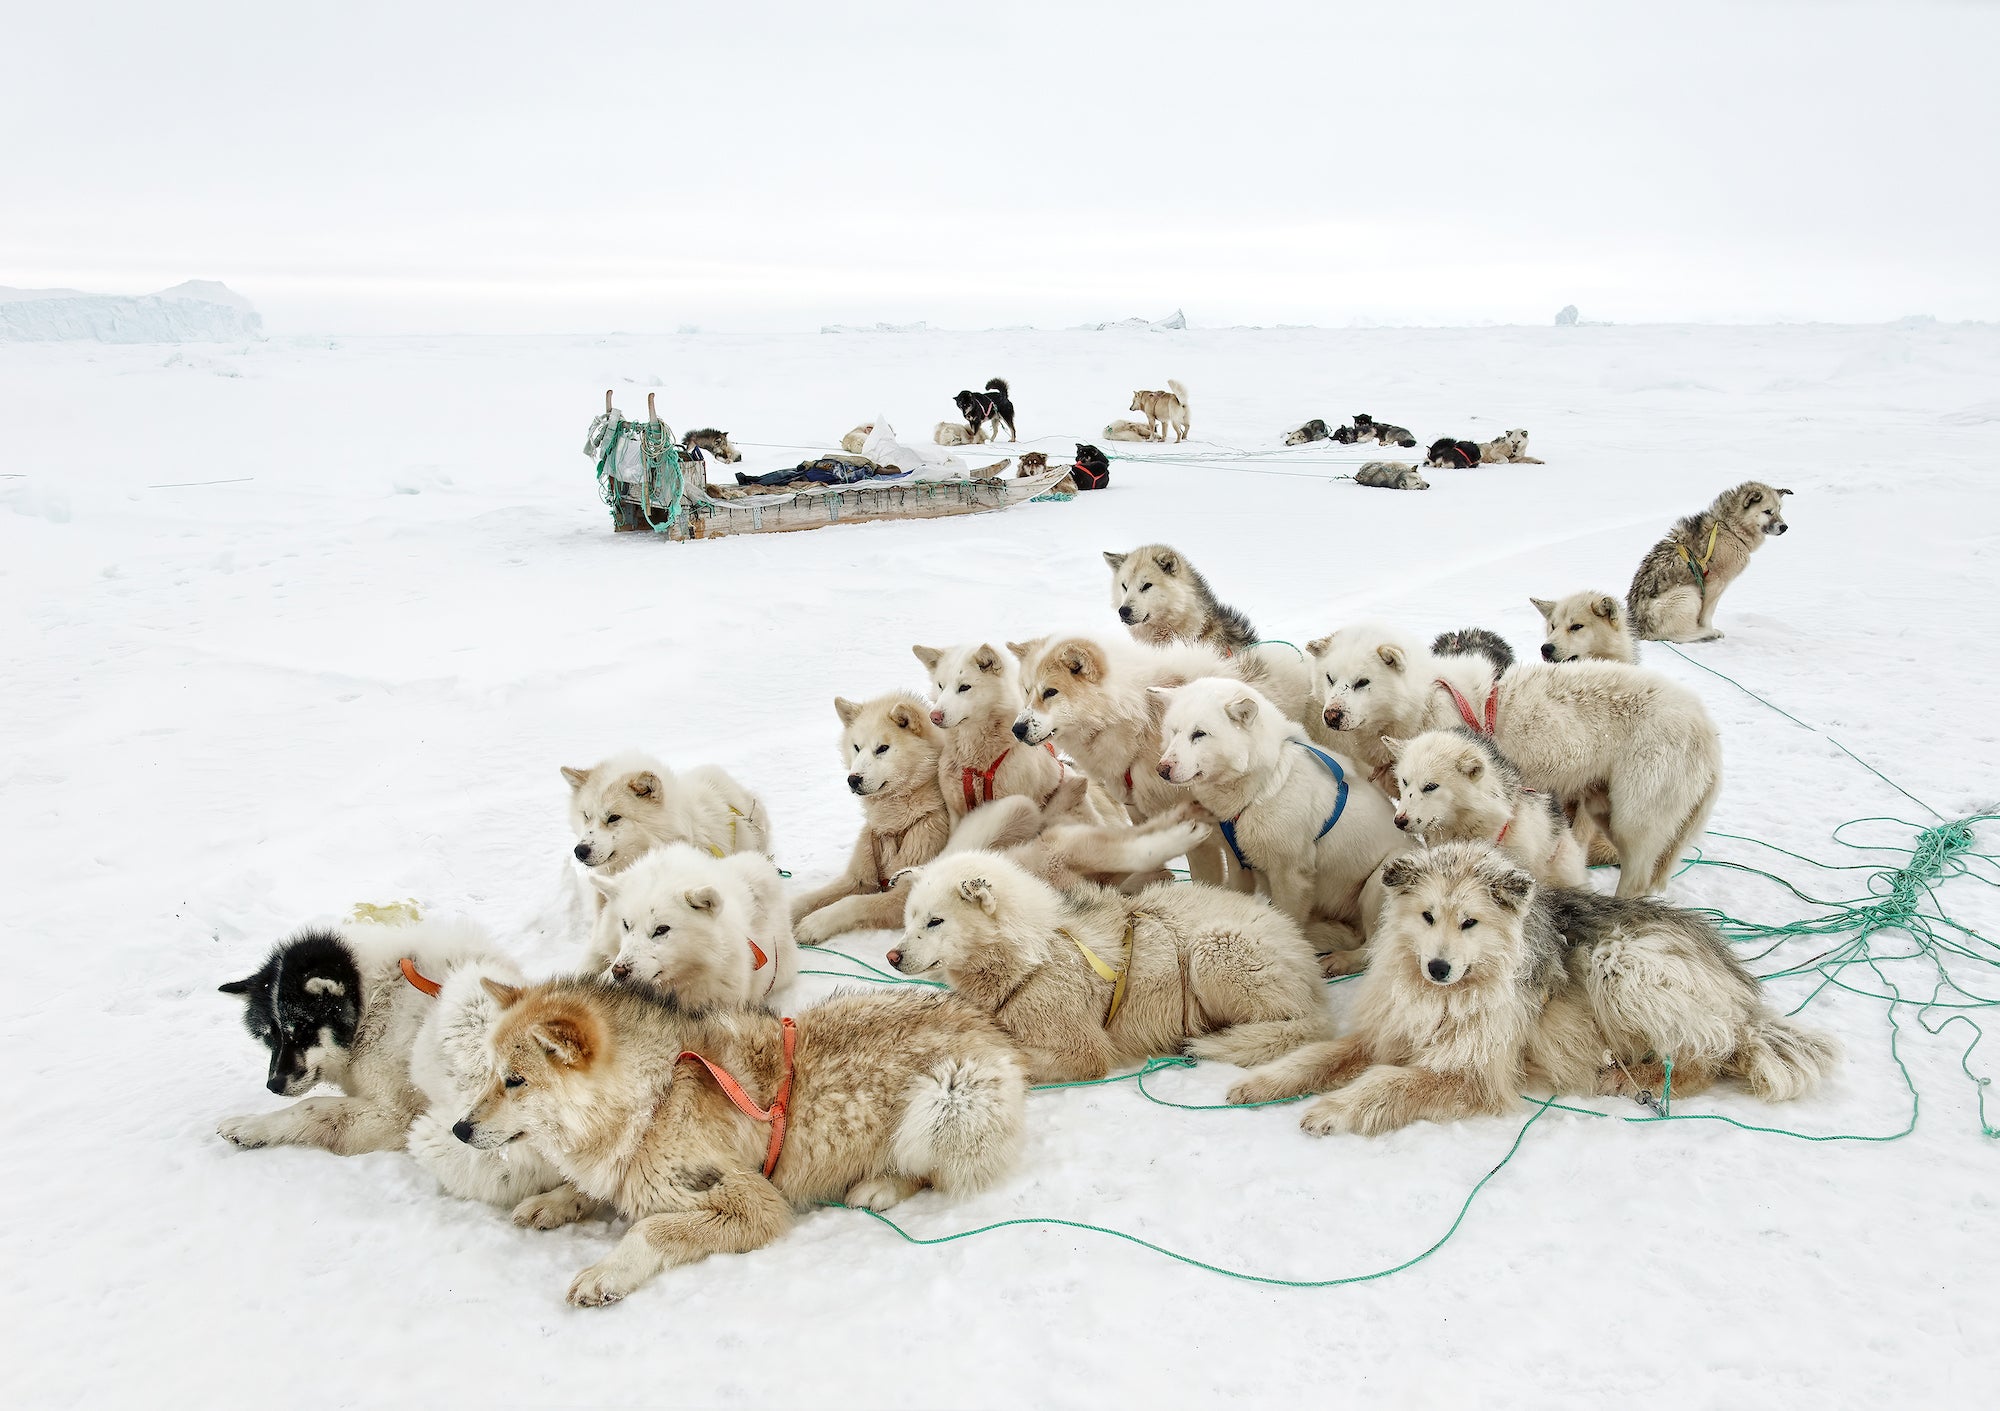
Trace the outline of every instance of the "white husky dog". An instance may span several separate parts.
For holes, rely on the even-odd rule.
[[[562,767],[562,775],[571,787],[570,820],[577,841],[572,852],[577,862],[599,874],[616,875],[649,850],[673,841],[692,844],[718,856],[741,852],[771,854],[773,829],[762,801],[719,768],[707,765],[677,774],[652,757],[634,751],[620,754],[589,768]]]
[[[944,731],[938,762],[938,783],[953,823],[981,804],[1016,795],[1031,798],[1039,807],[1047,808],[1063,779],[1064,770],[1052,747],[1029,747],[1014,737],[1011,729],[1024,703],[1017,662],[1013,655],[984,643],[943,648],[915,645],[911,649],[928,674],[933,693],[932,723]]]
[[[1406,847],[1385,798],[1361,779],[1351,763],[1312,744],[1303,731],[1254,690],[1237,682],[1210,679],[1153,691],[1167,702],[1157,775],[1168,784],[1185,789],[1210,812],[1224,820],[1220,827],[1235,859],[1279,909],[1303,929],[1334,974],[1350,969],[1372,924],[1373,909],[1381,897],[1374,878],[1383,861]]]
[[[1394,758],[1398,794],[1395,824],[1429,847],[1448,842],[1486,842],[1496,845],[1544,886],[1588,887],[1586,858],[1555,796],[1525,788],[1518,770],[1489,739],[1462,728],[1428,731],[1408,741],[1389,739],[1382,742]]]
[[[1264,1062],[1331,1034],[1331,1019],[1311,951],[1292,923],[1260,901],[1208,887],[1162,883],[1133,896],[1087,886],[1062,893],[997,853],[947,854],[924,869],[907,902],[904,936],[888,959],[906,975],[943,971],[958,995],[993,1016],[1027,1055],[1031,1077],[1041,1081],[1084,1081],[1144,1057],[1181,1052],[1241,1065]]]
[[[1701,701],[1690,691],[1652,672],[1614,662],[1533,663],[1517,666],[1496,681],[1491,663],[1478,656],[1437,657],[1403,634],[1376,624],[1349,627],[1308,645],[1320,674],[1324,721],[1352,741],[1351,752],[1377,771],[1384,788],[1394,765],[1383,739],[1404,739],[1461,721],[1491,738],[1530,786],[1582,802],[1621,860],[1618,896],[1635,897],[1663,889],[1678,859],[1705,825],[1721,787],[1720,739]]]
[[[583,971],[614,982],[643,985],[671,995],[688,1009],[764,1004],[790,984],[798,969],[798,956],[782,880],[770,860],[752,853],[716,858],[688,844],[678,843],[655,849],[618,876],[592,874],[591,882],[606,899]]]
[[[1542,616],[1545,624],[1545,640],[1541,648],[1542,659],[1551,663],[1593,658],[1637,665],[1638,649],[1629,625],[1625,605],[1613,595],[1585,590],[1558,600],[1529,599]]]

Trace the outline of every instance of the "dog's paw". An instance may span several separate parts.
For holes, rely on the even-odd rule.
[[[1321,1099],[1306,1109],[1300,1120],[1300,1128],[1309,1134],[1322,1136],[1349,1133],[1355,1131],[1353,1104],[1344,1094],[1335,1094]]]
[[[1171,816],[1178,822],[1203,825],[1205,829],[1212,826],[1220,820],[1217,816],[1200,803],[1190,798],[1177,805]]]
[[[527,1198],[514,1207],[511,1218],[517,1226],[547,1230],[574,1223],[586,1217],[594,1207],[594,1203],[573,1186],[566,1183],[552,1190]]]
[[[572,1282],[567,1293],[567,1301],[577,1307],[595,1307],[617,1302],[633,1291],[643,1280],[635,1279],[618,1266],[616,1255],[582,1271]]]
[[[830,907],[821,909],[794,923],[793,932],[795,942],[804,945],[824,945],[843,932],[829,915]]]
[[[1706,642],[1722,639],[1725,635],[1722,630],[1712,628],[1693,640],[1700,642]]]
[[[1212,825],[1205,822],[1192,821],[1175,824],[1161,835],[1162,846],[1172,845],[1182,854],[1207,842],[1212,832]]]
[[[1321,972],[1324,977],[1333,978],[1359,973],[1366,969],[1368,956],[1365,946],[1347,950],[1335,950],[1319,956]]]
[[[219,1136],[237,1146],[247,1148],[258,1148],[283,1142],[283,1131],[274,1114],[253,1114],[224,1118],[218,1124],[216,1130]]]
[[[1226,1102],[1236,1105],[1247,1105],[1272,1101],[1290,1095],[1282,1085],[1269,1078],[1253,1072],[1230,1087],[1226,1095]]]
[[[849,1206],[880,1212],[890,1209],[922,1187],[920,1183],[885,1174],[863,1180],[849,1189],[843,1203]]]

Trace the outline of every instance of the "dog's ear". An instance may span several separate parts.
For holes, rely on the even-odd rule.
[[[1616,622],[1619,611],[1619,605],[1616,599],[1608,595],[1603,595],[1596,598],[1591,605],[1592,613],[1608,622]]]
[[[984,878],[970,878],[961,882],[958,889],[962,898],[979,906],[984,913],[990,917],[997,915],[997,901],[990,881]]]
[[[584,1024],[575,1016],[560,1014],[548,1017],[530,1028],[529,1034],[552,1062],[571,1068],[587,1067],[594,1055],[595,1046]]]
[[[943,654],[942,650],[922,645],[913,645],[911,649],[913,654],[927,670],[933,669]]]
[[[1459,771],[1469,780],[1478,780],[1485,773],[1486,763],[1479,750],[1468,748],[1461,755],[1458,762]]]
[[[1058,657],[1058,663],[1074,677],[1084,682],[1096,682],[1102,680],[1105,668],[1105,661],[1102,653],[1094,644],[1084,640],[1065,645]]]
[[[851,725],[861,712],[862,705],[837,696],[834,703],[837,715],[844,726]]]
[[[1030,654],[1034,651],[1037,643],[1033,641],[1027,642],[1010,642],[1006,643],[1007,649],[1018,659],[1025,661]]]
[[[489,977],[482,977],[482,986],[491,998],[504,1008],[512,1006],[519,998],[523,991],[520,987],[509,985]]]
[[[1533,892],[1534,880],[1528,873],[1517,868],[1509,867],[1488,879],[1488,890],[1494,901],[1505,909],[1519,911],[1525,908]]]
[[[563,777],[573,790],[579,789],[588,782],[591,772],[589,768],[580,769],[566,766],[562,766],[560,771]]]
[[[615,900],[622,886],[620,880],[615,876],[596,870],[590,870],[585,873],[585,877],[591,886],[607,901]]]
[[[1529,600],[1533,606],[1537,609],[1546,621],[1552,621],[1553,613],[1556,603],[1550,600],[1545,600],[1531,596]]]
[[[1255,697],[1247,693],[1234,698],[1225,707],[1225,714],[1234,723],[1242,727],[1248,727],[1256,717],[1258,712],[1258,703]]]
[[[1001,665],[999,654],[990,644],[982,644],[975,653],[973,663],[982,674],[995,674],[999,672]]]
[[[911,733],[922,734],[929,721],[928,713],[919,709],[914,703],[900,702],[889,711],[891,721],[898,727]]]
[[[1176,574],[1181,564],[1181,560],[1176,553],[1170,550],[1164,550],[1154,555],[1154,562],[1165,575],[1172,576]]]
[[[1752,507],[1761,502],[1763,496],[1761,490],[1752,490],[1748,495],[1744,503],[1746,508]]]
[[[1389,736],[1380,737],[1382,745],[1392,760],[1399,760],[1409,741]]]
[[[1405,853],[1391,859],[1382,869],[1381,880],[1385,888],[1391,891],[1398,891],[1416,882],[1419,870],[1414,854]]]
[[[1795,492],[1788,488],[1776,488],[1775,492],[1780,498],[1789,496]]]
[[[1405,671],[1405,654],[1402,647],[1389,643],[1377,646],[1376,653],[1385,666],[1398,672]]]
[[[1333,639],[1333,634],[1330,634],[1308,641],[1305,648],[1308,655],[1316,658],[1325,651]]]
[[[699,912],[715,912],[719,907],[721,898],[716,888],[705,886],[691,889],[684,892],[683,901],[690,909]]]
[[[661,791],[661,781],[657,775],[649,770],[631,776],[627,781],[627,788],[634,797],[645,799],[657,799]]]
[[[1115,571],[1122,567],[1128,556],[1126,553],[1117,553],[1109,551],[1104,551],[1103,556],[1109,567]]]
[[[1146,689],[1147,695],[1163,703],[1170,701],[1173,694],[1180,688],[1176,686],[1156,685],[1149,685]]]

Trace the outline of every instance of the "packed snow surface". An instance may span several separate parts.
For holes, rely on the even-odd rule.
[[[616,1237],[602,1222],[541,1234],[440,1194],[406,1157],[229,1148],[215,1120],[275,1106],[236,1001],[214,993],[298,923],[404,897],[482,918],[544,972],[572,954],[545,931],[569,843],[559,771],[632,745],[730,768],[770,802],[782,864],[811,882],[844,860],[859,819],[836,757],[833,700],[923,684],[908,647],[1115,627],[1101,550],[1171,542],[1269,637],[1298,642],[1365,615],[1423,631],[1481,623],[1533,654],[1541,623],[1526,599],[1595,586],[1616,592],[1665,526],[1747,476],[1788,485],[1791,534],[1764,547],[1720,607],[1725,640],[1644,661],[1701,694],[1725,736],[1727,779],[1704,855],[1772,869],[1817,897],[1861,896],[1868,873],[1824,871],[1740,837],[1832,862],[1893,861],[1830,840],[1844,819],[1929,816],[1831,745],[1830,734],[1946,817],[1993,811],[1999,789],[2000,327],[1916,325],[1269,331],[283,340],[183,349],[0,345],[0,620],[6,676],[0,745],[9,977],[0,994],[9,1119],[0,1384],[9,1405],[1111,1406],[1125,1404],[1964,1407],[1993,1404],[2000,1143],[1981,1133],[1968,1026],[1903,1008],[1897,1042],[1922,1108],[1902,1140],[1807,1142],[1706,1121],[1638,1124],[1555,1111],[1539,1118],[1436,1255],[1383,1280],[1314,1290],[1241,1283],[1081,1229],[1033,1225],[917,1248],[862,1213],[813,1211],[775,1247],[669,1272],[615,1308],[575,1311],[562,1292]],[[728,429],[756,472],[791,463],[877,415],[912,429],[952,416],[951,393],[1007,377],[1028,447],[1064,454],[1169,376],[1191,388],[1194,442],[1136,454],[1278,450],[1287,427],[1364,410],[1432,439],[1528,427],[1543,465],[1432,472],[1428,493],[1387,493],[1331,479],[1360,458],[1322,443],[1275,461],[1115,461],[1110,491],[988,515],[680,544],[611,532],[577,445],[607,386],[635,413],[651,387],[672,424]],[[1309,1281],[1387,1270],[1436,1244],[1532,1111],[1373,1138],[1307,1138],[1293,1108],[1190,1112],[1151,1104],[1126,1083],[1035,1094],[1019,1170],[974,1199],[918,1194],[892,1217],[923,1238],[1027,1216],[1103,1224],[1225,1268]],[[1808,1134],[1892,1135],[1912,1118],[1883,1002],[1829,987],[1804,1012],[1847,1049],[1825,1092],[1782,1108],[1719,1090],[1676,1107]],[[1673,899],[1780,922],[1811,908],[1755,875],[1697,866],[1673,883]],[[1218,1103],[1234,1072],[1213,1064],[1147,1080],[1174,1102]],[[1993,890],[1960,879],[1937,902],[1987,937],[2000,935]],[[1803,963],[1833,942],[1793,942],[1754,968]],[[1700,666],[1725,673],[1825,734],[1796,725]],[[1813,992],[1812,975],[1770,985],[1786,1009]],[[1910,830],[1871,823],[1845,837],[1905,843]],[[1961,966],[1968,989],[1999,993],[1989,969]],[[842,943],[878,962],[888,935]]]

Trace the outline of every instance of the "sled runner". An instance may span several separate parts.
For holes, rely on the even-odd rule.
[[[605,410],[591,424],[583,451],[594,463],[598,489],[617,531],[647,530],[677,540],[814,529],[831,524],[944,517],[998,510],[1047,493],[1069,473],[1070,466],[1058,466],[1031,477],[922,479],[915,474],[879,476],[848,484],[779,489],[771,493],[720,497],[711,494],[701,453],[678,445],[670,428],[657,417],[654,394],[649,392],[647,420],[630,422],[612,404],[612,393],[607,390]]]

